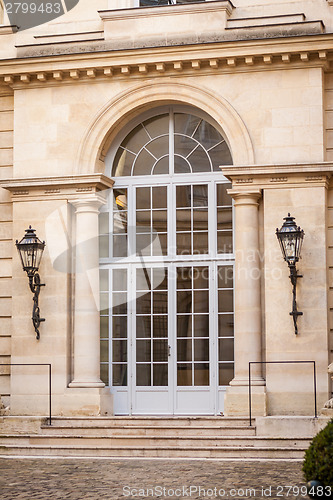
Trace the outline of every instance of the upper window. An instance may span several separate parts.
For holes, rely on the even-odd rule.
[[[232,164],[232,157],[226,141],[218,130],[211,124],[203,118],[188,113],[168,111],[170,112],[149,118],[137,125],[123,140],[115,155],[112,171],[112,176],[116,177],[123,176],[154,175],[167,174],[165,175],[207,172],[220,172],[220,166]]]

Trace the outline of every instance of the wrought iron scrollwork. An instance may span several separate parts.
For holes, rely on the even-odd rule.
[[[39,329],[40,323],[45,321],[45,318],[40,318],[40,310],[38,302],[39,298],[40,290],[41,286],[45,286],[45,284],[40,283],[40,277],[38,273],[34,273],[29,275],[29,285],[32,292],[34,294],[33,299],[32,321],[36,334],[36,339],[39,340],[40,338],[40,334]]]

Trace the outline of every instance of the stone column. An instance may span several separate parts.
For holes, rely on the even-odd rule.
[[[225,415],[248,415],[248,389],[249,381],[248,370],[250,361],[261,361],[262,340],[261,321],[261,295],[260,291],[261,275],[259,255],[259,227],[258,202],[261,196],[261,189],[256,189],[243,191],[233,189],[229,191],[234,200],[235,216],[235,266],[234,285],[235,289],[234,324],[235,346],[235,375],[227,390],[225,400]],[[253,389],[253,406],[254,414],[264,414],[266,410],[265,393],[264,387],[265,382],[261,374],[262,370],[261,365],[252,365],[251,372],[251,378]]]
[[[101,388],[105,385],[100,379],[100,341],[99,318],[99,258],[98,225],[99,208],[106,202],[103,196],[98,194],[92,194],[82,199],[71,201],[76,210],[75,271],[74,316],[74,378],[68,387],[75,388]]]

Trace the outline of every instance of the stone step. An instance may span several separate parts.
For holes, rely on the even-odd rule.
[[[168,435],[158,436],[120,436],[105,437],[93,435],[86,436],[79,434],[74,436],[52,435],[41,435],[16,435],[0,436],[0,446],[5,445],[46,446],[60,446],[64,445],[68,446],[95,447],[102,447],[117,446],[121,447],[134,448],[139,446],[165,448],[172,446],[184,448],[218,447],[241,446],[256,448],[257,447],[270,447],[279,448],[283,447],[294,448],[305,448],[309,445],[311,438],[300,438],[296,439],[286,438],[280,438],[237,436],[220,437],[207,435],[203,436],[195,436],[177,437]]]
[[[91,425],[87,426],[81,425],[77,425],[70,427],[67,425],[51,425],[53,426],[44,425],[41,427],[42,433],[50,435],[57,434],[64,436],[72,436],[79,432],[83,436],[88,436],[92,434],[99,436],[159,436],[163,435],[178,436],[199,436],[208,434],[211,436],[254,436],[256,431],[254,426],[206,426],[163,425],[153,425],[149,426],[137,425],[123,425],[115,426],[101,425],[95,426]]]
[[[249,418],[228,417],[216,416],[195,416],[191,417],[175,416],[176,417],[164,416],[149,417],[141,416],[116,416],[114,417],[52,417],[52,426],[83,427],[112,427],[127,426],[132,427],[133,425],[149,427],[154,426],[182,426],[191,427],[189,426],[212,427],[214,426],[221,427],[249,426]]]
[[[8,445],[1,444],[0,447],[0,456],[43,456],[88,457],[92,458],[101,457],[117,458],[117,457],[178,458],[197,458],[238,459],[243,458],[250,459],[294,459],[301,460],[304,458],[305,448],[301,447],[295,448],[286,447],[262,446],[256,448],[242,445],[238,446],[214,447],[184,447],[170,446],[166,447],[146,446],[127,447],[115,446],[92,447],[78,446],[67,446],[63,445],[55,446],[50,446]]]

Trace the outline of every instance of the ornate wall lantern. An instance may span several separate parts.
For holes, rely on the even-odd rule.
[[[29,285],[31,290],[34,295],[33,300],[32,320],[36,334],[36,339],[39,340],[40,336],[39,329],[40,323],[45,321],[45,319],[40,317],[40,309],[38,304],[38,300],[40,291],[40,287],[46,285],[40,283],[40,278],[38,271],[45,245],[45,242],[40,240],[37,236],[34,229],[29,226],[29,229],[25,230],[26,233],[19,243],[16,239],[16,246],[20,256],[23,269],[27,273],[29,280]]]
[[[294,222],[295,218],[290,216],[288,212],[288,216],[283,219],[285,221],[280,229],[276,229],[276,235],[280,244],[283,257],[289,266],[290,276],[289,275],[293,288],[293,299],[292,312],[289,312],[293,319],[296,336],[298,334],[297,321],[298,316],[302,315],[302,312],[297,311],[296,296],[296,288],[297,278],[301,278],[303,276],[298,274],[296,268],[296,264],[299,260],[304,236],[304,231]]]

